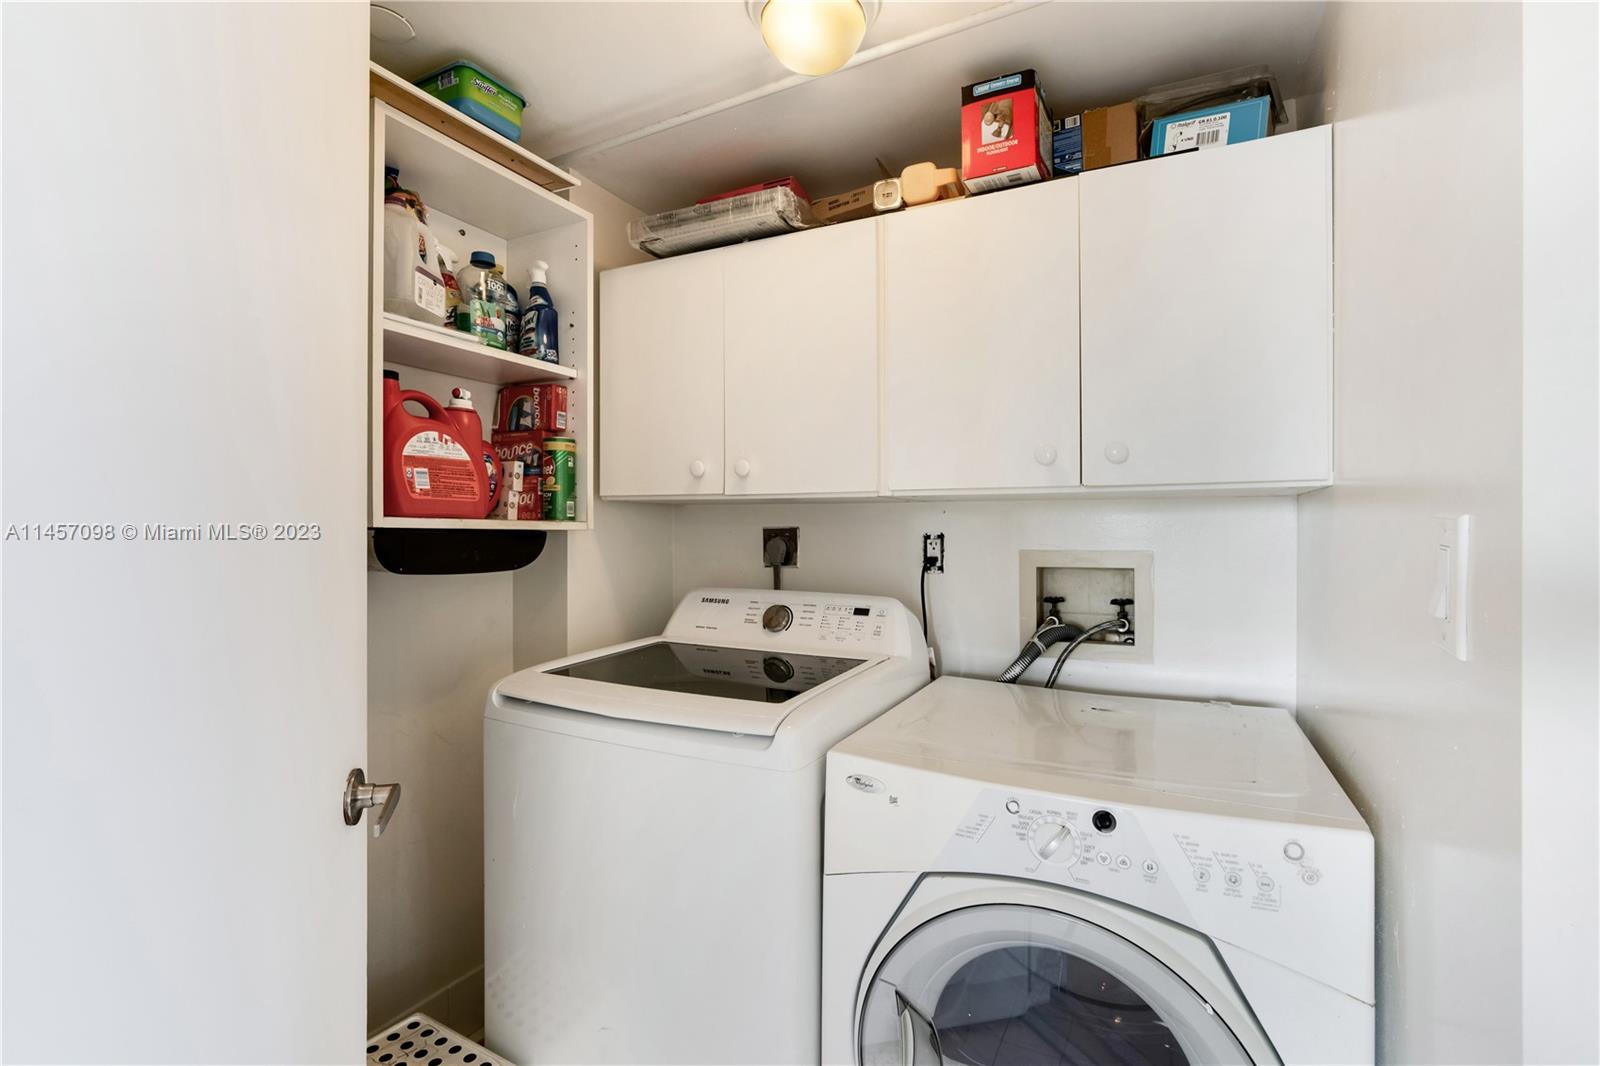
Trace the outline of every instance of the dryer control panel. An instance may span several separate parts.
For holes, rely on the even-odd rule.
[[[899,602],[891,598],[784,590],[698,589],[684,597],[662,636],[668,639],[695,641],[724,641],[752,648],[777,648],[818,653],[888,656],[927,657],[917,619]]]
[[[1370,847],[1370,838],[1320,827],[1279,825],[1270,821],[1221,818],[990,787],[981,791],[951,834],[933,868],[940,871],[997,874],[1047,881],[1114,899],[1241,943],[1301,934],[1305,913],[1320,913],[1345,901],[1332,898],[1351,889],[1329,873],[1370,868],[1370,858],[1344,855],[1351,848]],[[1299,915],[1291,924],[1278,920],[1285,913]]]

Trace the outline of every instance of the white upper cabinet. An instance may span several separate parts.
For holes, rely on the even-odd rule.
[[[1331,134],[1326,126],[1249,143],[1086,173],[1079,179],[1081,204],[1083,479],[1086,486],[1326,482],[1331,469]]]
[[[1067,487],[1079,484],[1078,180],[1065,179],[1021,189],[906,211],[883,220],[885,396],[884,477],[889,492],[966,491]]]
[[[724,388],[722,254],[713,252],[607,271],[601,275],[600,296],[602,356],[599,367],[602,439],[600,454],[601,492],[608,496],[673,496],[720,495],[723,490],[723,418]]]
[[[1060,494],[1167,486],[1215,492],[1296,492],[1326,484],[1331,478],[1331,131],[1321,127],[1237,145],[1109,168],[1042,184],[608,272],[602,278],[601,490],[613,497]]]
[[[869,224],[847,224],[724,249],[718,256],[724,270],[725,422],[726,426],[725,485],[727,495],[873,494],[878,488],[877,228]]]

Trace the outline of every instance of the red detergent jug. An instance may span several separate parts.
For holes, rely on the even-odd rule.
[[[408,517],[483,518],[492,506],[488,475],[480,456],[481,440],[463,435],[452,417],[424,392],[400,389],[397,371],[385,371],[383,395],[384,417],[384,513],[389,516]],[[406,409],[406,403],[415,403],[426,410],[429,417],[419,417]]]
[[[491,443],[483,437],[480,417],[471,402],[471,392],[457,386],[452,391],[451,398],[446,407],[446,414],[457,427],[458,437],[470,450],[473,441],[479,441],[482,458],[486,469],[488,482],[488,504],[484,512],[485,516],[492,514],[501,494],[498,457]]]

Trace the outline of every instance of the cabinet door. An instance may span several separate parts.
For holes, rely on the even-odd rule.
[[[725,251],[726,436],[726,480],[728,495],[872,494],[877,488],[878,393],[876,227],[864,221],[742,245]]]
[[[1247,143],[1087,173],[1080,178],[1082,306],[1083,473],[1086,486],[1325,481],[1330,474],[1331,390],[1331,136],[1327,126]]]
[[[703,253],[676,259],[606,271],[600,278],[600,471],[602,496],[673,496],[720,495],[723,490],[723,279],[719,253]]]
[[[885,418],[883,454],[886,483],[889,491],[1017,489],[1079,484],[1078,179],[1070,179],[898,214],[884,220]]]

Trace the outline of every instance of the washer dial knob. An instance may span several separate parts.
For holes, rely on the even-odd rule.
[[[1071,826],[1054,819],[1040,819],[1029,828],[1028,842],[1033,854],[1042,861],[1055,865],[1070,866],[1079,859],[1079,843],[1076,833]]]
[[[776,633],[786,631],[791,625],[793,621],[793,612],[789,607],[781,604],[773,604],[766,609],[762,617],[763,628],[768,632]]]

